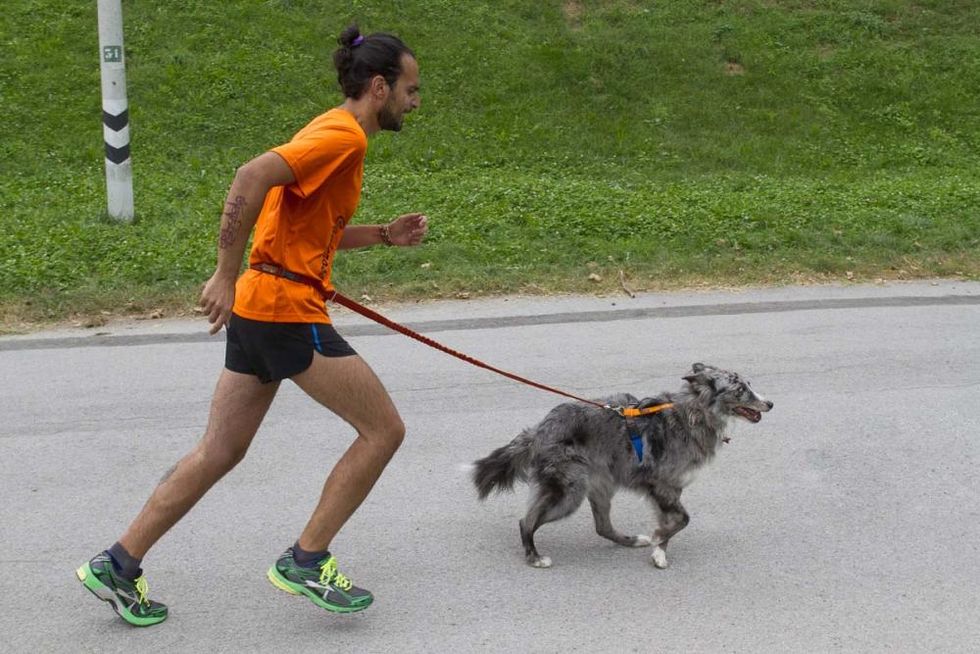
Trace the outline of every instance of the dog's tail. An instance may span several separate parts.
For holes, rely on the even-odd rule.
[[[479,499],[483,500],[493,491],[501,492],[507,490],[512,490],[516,480],[527,481],[526,470],[531,460],[531,445],[533,438],[533,430],[525,430],[510,443],[493,451],[486,457],[474,462],[472,473],[473,480],[478,492]]]

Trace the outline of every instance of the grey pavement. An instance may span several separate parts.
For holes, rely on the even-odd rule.
[[[372,493],[332,545],[344,570],[379,598],[366,613],[336,617],[270,586],[264,571],[301,530],[329,469],[351,440],[350,428],[285,383],[246,459],[158,544],[144,562],[153,597],[171,605],[169,621],[148,629],[129,628],[76,582],[73,569],[116,539],[165,471],[194,444],[204,427],[210,396],[223,361],[223,336],[208,337],[204,320],[113,323],[93,330],[67,329],[0,338],[0,491],[5,499],[0,510],[0,650],[7,652],[349,652],[980,652],[980,283],[940,281],[864,286],[816,286],[599,297],[519,297],[383,306],[383,312],[456,349],[518,374],[589,397],[625,390],[639,395],[677,388],[692,362],[701,361],[740,371],[776,406],[758,425],[736,424],[731,442],[684,493],[692,523],[669,546],[667,571],[649,565],[649,548],[623,549],[595,535],[588,508],[541,530],[536,541],[555,566],[542,571],[525,566],[517,530],[527,490],[479,502],[461,465],[482,456],[542,417],[560,398],[473,367],[345,312],[334,312],[336,325],[385,382],[409,427],[406,442]],[[651,514],[643,499],[624,492],[614,500],[613,519],[624,532],[650,533]]]

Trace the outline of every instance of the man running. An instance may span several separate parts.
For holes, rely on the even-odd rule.
[[[214,393],[206,430],[200,442],[166,474],[132,524],[112,546],[76,570],[79,581],[132,625],[149,626],[167,619],[167,606],[150,599],[140,563],[149,550],[214,484],[241,461],[284,379],[292,379],[305,393],[355,427],[358,436],[328,475],[318,504],[296,542],[269,568],[268,579],[283,591],[304,596],[328,611],[347,613],[367,609],[374,597],[340,572],[328,548],[336,534],[366,497],[404,438],[405,427],[386,390],[370,368],[332,327],[321,291],[332,289],[330,278],[335,251],[376,245],[409,246],[419,245],[427,230],[427,218],[419,213],[406,214],[385,225],[348,225],[359,202],[368,137],[382,130],[400,131],[404,116],[419,106],[419,68],[413,53],[399,38],[382,32],[363,36],[353,24],[342,32],[333,58],[345,102],[310,121],[291,141],[253,159],[236,171],[221,220],[217,269],[205,285],[200,302],[208,316],[212,334],[227,327],[226,363]],[[239,277],[243,253],[254,226],[255,232],[247,271]]]

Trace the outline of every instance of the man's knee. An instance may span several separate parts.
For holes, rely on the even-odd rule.
[[[222,475],[230,471],[240,463],[244,458],[248,449],[248,445],[240,446],[235,446],[227,444],[216,445],[214,444],[207,444],[200,449],[199,455],[204,465]]]
[[[402,420],[396,415],[385,422],[378,430],[376,441],[384,450],[392,454],[398,449],[404,440],[406,432],[405,426]]]
[[[399,417],[395,417],[391,422],[388,429],[387,438],[388,442],[397,450],[404,440],[406,433],[406,428],[403,422]]]

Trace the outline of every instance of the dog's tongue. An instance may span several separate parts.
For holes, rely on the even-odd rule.
[[[760,412],[754,410],[747,407],[737,407],[735,410],[742,416],[754,423],[759,422],[762,416]]]

